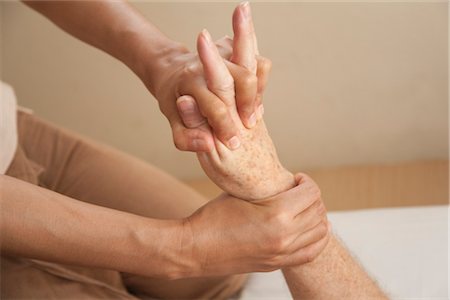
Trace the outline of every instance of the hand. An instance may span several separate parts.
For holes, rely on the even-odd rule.
[[[194,263],[189,265],[190,273],[186,276],[215,276],[260,271],[270,271],[284,267],[303,264],[311,261],[321,252],[328,242],[329,225],[326,216],[326,210],[320,196],[320,191],[317,185],[307,176],[299,173],[296,178],[297,186],[288,191],[267,199],[253,202],[249,202],[224,194],[206,204],[187,219],[185,223],[185,236],[183,245]]]
[[[177,51],[171,51],[163,60],[167,61],[158,76],[151,80],[146,80],[145,74],[143,80],[158,100],[162,112],[168,119],[172,128],[174,143],[178,149],[188,151],[210,151],[215,146],[211,132],[194,128],[186,128],[183,124],[177,110],[176,99],[183,95],[189,95],[196,99],[198,107],[208,124],[213,128],[215,136],[228,148],[232,150],[239,148],[241,143],[239,138],[237,125],[231,116],[230,107],[237,105],[241,118],[239,122],[250,128],[256,124],[263,91],[265,87],[270,69],[270,61],[258,55],[256,64],[251,67],[258,71],[250,72],[243,68],[239,71],[238,82],[234,82],[233,76],[228,76],[219,82],[224,85],[210,91],[210,85],[205,78],[202,65],[197,54],[191,53],[186,49]],[[253,33],[245,13],[247,5],[240,5],[236,8],[233,23],[236,39],[240,39]],[[232,60],[239,59],[234,53],[232,57],[232,40],[225,37],[216,42],[223,58]],[[210,36],[206,33],[209,42],[213,43]]]
[[[238,130],[242,145],[238,150],[230,151],[218,138],[214,138],[215,147],[209,152],[198,153],[199,160],[206,174],[219,186],[227,192],[241,199],[253,200],[267,198],[292,187],[294,183],[292,174],[282,167],[273,144],[262,119],[258,120],[257,124],[251,129],[245,127],[241,122],[234,99],[229,99],[228,103],[230,115],[234,125]],[[256,58],[258,52],[253,28],[250,29],[251,34],[243,35],[236,35],[233,42],[233,62],[224,61],[220,55],[216,46],[210,41],[206,32],[202,32],[198,38],[197,46],[200,59],[203,65],[205,77],[208,83],[208,87],[214,94],[220,94],[231,82],[238,83],[244,81],[248,72],[256,75]],[[177,101],[180,114],[186,127],[191,129],[195,128],[199,131],[215,133],[214,129],[209,127],[200,110],[196,106],[196,101],[192,97],[182,96]],[[247,24],[243,19],[241,10],[237,9],[233,16],[233,23],[237,32],[246,31],[238,28]],[[241,94],[252,93],[253,87],[249,85],[236,86],[236,90],[241,89]],[[191,109],[185,109],[188,105]]]

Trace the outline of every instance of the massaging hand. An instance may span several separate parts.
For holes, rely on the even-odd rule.
[[[250,85],[236,86],[232,83],[240,82],[242,71],[236,71],[244,69],[256,76],[256,56],[258,52],[251,17],[248,22],[237,22],[240,16],[238,9],[233,16],[233,23],[237,26],[249,25],[251,34],[243,35],[235,35],[233,45],[233,62],[223,60],[207,32],[203,31],[198,37],[197,46],[200,59],[202,63],[208,87],[214,94],[223,95],[232,121],[227,121],[237,128],[242,144],[239,149],[232,151],[226,147],[216,135],[215,129],[208,126],[206,119],[202,116],[203,112],[197,108],[196,99],[188,96],[180,97],[177,102],[179,111],[184,123],[187,128],[193,128],[207,132],[214,132],[214,140],[215,146],[211,151],[197,153],[199,161],[207,175],[219,186],[225,191],[241,199],[253,200],[267,198],[292,187],[294,183],[292,174],[283,168],[279,160],[274,146],[265,126],[264,122],[261,118],[254,127],[249,129],[240,122],[234,91],[245,88],[239,92],[251,94],[254,87]]]
[[[189,217],[185,223],[185,228],[188,238],[184,237],[184,244],[187,252],[191,253],[193,264],[189,266],[190,272],[187,276],[210,276],[241,273],[260,271],[270,271],[287,266],[298,265],[311,261],[321,252],[328,242],[329,230],[326,214],[326,210],[320,196],[320,190],[311,178],[303,174],[296,174],[296,181],[297,186],[288,191],[267,199],[252,202],[244,201],[225,194],[209,202]]]
[[[162,73],[153,81],[151,89],[158,100],[162,112],[168,119],[172,128],[174,143],[178,149],[192,151],[208,151],[214,147],[212,135],[208,131],[186,128],[179,116],[176,105],[177,98],[183,95],[189,95],[195,98],[201,112],[214,131],[216,137],[229,149],[235,149],[239,147],[241,142],[239,138],[237,121],[249,128],[253,127],[258,119],[260,110],[261,96],[266,83],[270,68],[270,61],[258,55],[257,64],[251,66],[255,72],[251,72],[244,68],[234,68],[232,75],[236,76],[237,81],[230,77],[225,90],[211,89],[210,83],[205,80],[201,63],[197,54],[186,51],[182,54],[176,53]],[[233,23],[237,40],[252,33],[249,24],[249,4],[241,4],[236,8]],[[224,58],[230,59],[232,48],[232,41],[228,38],[224,38],[216,42]],[[235,103],[241,119],[237,120],[233,119],[230,104],[231,98]],[[240,60],[239,53],[232,55],[231,60]],[[147,80],[142,80],[146,83],[151,83]],[[233,90],[232,96],[228,93]],[[234,92],[234,86],[236,90],[236,96]]]

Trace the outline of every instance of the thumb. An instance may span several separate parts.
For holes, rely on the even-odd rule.
[[[185,95],[178,98],[176,103],[179,115],[182,119],[172,124],[173,139],[176,146],[179,150],[197,152],[210,152],[214,147],[214,140],[210,129],[205,118],[201,115],[196,102],[191,96]]]
[[[193,97],[187,95],[183,95],[178,98],[176,102],[179,114],[184,124],[188,128],[196,128],[206,124],[206,119],[201,114],[197,104]]]

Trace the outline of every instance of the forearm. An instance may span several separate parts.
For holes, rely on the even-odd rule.
[[[146,80],[146,85],[152,90],[158,73],[170,64],[174,53],[183,53],[187,51],[183,46],[167,37],[152,24],[148,21],[128,3],[124,1],[23,1],[29,6],[39,12],[61,28],[73,36],[111,55],[124,63],[143,80]]]
[[[327,245],[320,255],[313,261],[306,264],[282,269],[283,273],[292,295],[294,299],[387,299],[383,292],[338,240],[335,236],[332,235]]]
[[[183,263],[179,251],[180,239],[182,231],[181,221],[163,220],[150,219],[78,201],[59,194],[1,174],[0,179],[1,210],[0,223],[1,236],[0,240],[1,252],[7,255],[13,255],[61,263],[112,269],[131,273],[164,278],[180,276]]]

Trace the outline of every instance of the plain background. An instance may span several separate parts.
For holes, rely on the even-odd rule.
[[[268,89],[265,95],[266,121],[283,163],[293,170],[297,170],[340,165],[379,164],[416,160],[446,159],[448,154],[448,8],[447,2],[433,3],[366,3],[252,3],[253,12],[261,53],[273,61],[273,69]],[[202,177],[202,172],[193,154],[179,152],[172,144],[170,129],[155,100],[135,75],[119,62],[97,50],[67,35],[44,18],[20,3],[2,2],[1,7],[1,79],[14,86],[20,105],[31,108],[43,118],[135,155],[183,179]],[[132,4],[170,37],[185,43],[194,51],[196,35],[206,27],[216,39],[226,34],[231,35],[231,14],[236,3],[161,3],[140,2]]]

